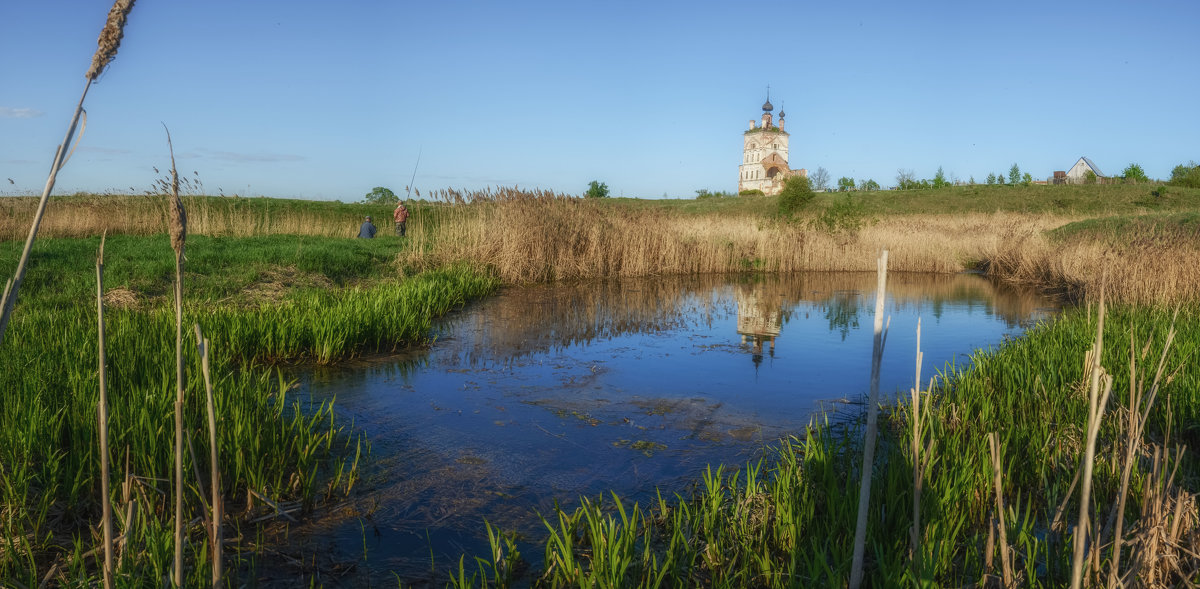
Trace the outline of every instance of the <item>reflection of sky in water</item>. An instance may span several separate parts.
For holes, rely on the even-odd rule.
[[[780,277],[686,277],[510,289],[447,320],[435,345],[397,358],[302,373],[302,386],[316,397],[337,395],[337,409],[373,440],[372,495],[380,506],[373,519],[381,531],[374,558],[390,567],[429,568],[425,528],[441,530],[434,551],[456,560],[458,550],[478,548],[483,519],[537,536],[540,526],[530,510],[550,511],[554,501],[572,506],[580,495],[614,490],[624,497],[649,500],[658,486],[666,493],[683,492],[708,463],[741,464],[757,455],[763,444],[802,430],[823,400],[858,399],[867,392],[873,339],[874,274],[817,273]],[[1028,294],[1002,290],[978,276],[892,276],[886,310],[891,319],[880,388],[886,395],[913,386],[917,318],[922,319],[923,383],[948,363],[964,364],[972,350],[998,344],[1048,312],[1045,302]],[[414,549],[423,559],[406,560]]]

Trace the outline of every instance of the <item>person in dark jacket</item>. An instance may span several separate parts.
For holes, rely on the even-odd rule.
[[[370,239],[375,237],[377,230],[375,226],[373,225],[371,216],[367,216],[365,222],[360,227],[359,233],[357,237]]]

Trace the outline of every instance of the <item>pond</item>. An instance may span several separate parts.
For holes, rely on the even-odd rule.
[[[487,554],[483,521],[524,535],[523,551],[533,559],[541,558],[535,542],[544,530],[536,515],[552,516],[555,503],[572,509],[581,497],[614,491],[626,499],[640,501],[687,492],[708,465],[744,466],[783,436],[802,433],[811,419],[838,419],[860,415],[868,388],[873,338],[875,273],[802,273],[786,275],[700,276],[636,279],[510,288],[443,321],[434,344],[406,354],[299,372],[300,392],[317,401],[335,397],[337,413],[370,440],[372,453],[358,498],[347,507],[292,531],[292,537],[331,562],[367,558],[354,576],[391,570],[410,580],[456,567],[460,554]],[[964,366],[973,350],[998,345],[1059,309],[1053,301],[996,284],[976,274],[936,275],[889,274],[886,312],[891,322],[881,373],[881,393],[892,396],[913,386],[917,321],[922,321],[923,384],[950,365]]]

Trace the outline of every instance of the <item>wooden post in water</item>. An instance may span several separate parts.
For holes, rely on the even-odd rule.
[[[877,433],[879,376],[886,335],[883,319],[886,295],[886,278],[888,251],[884,248],[877,262],[877,288],[874,323],[874,339],[867,419],[867,428],[864,440],[863,462],[861,477],[850,585],[850,589],[858,589],[862,583],[867,522],[874,457]]]

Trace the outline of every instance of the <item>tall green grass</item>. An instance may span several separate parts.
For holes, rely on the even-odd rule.
[[[221,489],[231,512],[250,512],[252,491],[276,502],[297,501],[306,506],[330,494],[347,492],[355,482],[361,441],[336,422],[329,402],[316,406],[288,394],[293,385],[271,363],[307,361],[327,362],[425,340],[433,318],[495,289],[496,280],[462,265],[403,279],[380,260],[393,256],[395,242],[275,237],[233,241],[192,237],[189,243],[189,282],[202,294],[185,305],[184,324],[199,324],[211,342]],[[88,280],[96,239],[42,241],[0,356],[0,585],[37,586],[48,572],[96,578],[96,562],[84,553],[99,542],[94,529],[100,510],[96,410],[96,309],[86,303],[95,293],[95,280]],[[156,296],[170,286],[171,265],[165,237],[109,239],[106,254],[106,286],[121,286],[149,296],[145,305],[106,310],[110,444],[114,469],[111,497],[126,544],[117,572],[118,585],[159,585],[173,555],[167,479],[173,464],[174,317],[166,298]],[[189,474],[207,470],[206,414],[196,345],[184,345],[188,373],[185,415],[198,463],[188,467],[188,503],[196,510],[206,494],[205,484]],[[291,289],[276,300],[250,305],[214,302],[237,297],[239,289],[261,283],[261,273],[279,274],[282,263],[325,281],[317,288]],[[189,525],[188,557],[193,564],[205,560],[202,528]],[[131,527],[123,518],[130,501],[121,483],[134,476],[132,495],[142,516]],[[207,568],[189,565],[189,583],[203,584]],[[0,269],[12,259],[0,248]],[[236,567],[229,582],[238,582]]]

